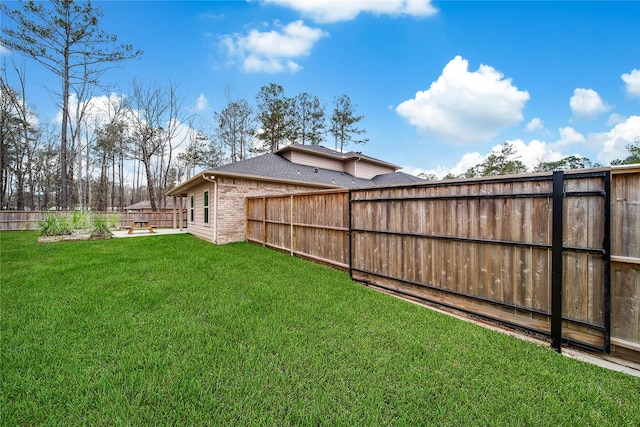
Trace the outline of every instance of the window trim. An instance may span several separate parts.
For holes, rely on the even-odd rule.
[[[195,195],[193,194],[191,194],[190,199],[190,222],[193,223],[195,222],[194,211],[195,199]]]
[[[209,190],[205,190],[203,193],[203,208],[204,206],[203,212],[204,216],[203,219],[203,223],[207,225],[209,224]]]

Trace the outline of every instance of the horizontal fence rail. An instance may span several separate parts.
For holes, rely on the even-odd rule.
[[[72,214],[72,211],[0,211],[0,231],[15,231],[38,230],[40,222],[44,219],[47,214],[65,213]],[[131,226],[133,221],[148,221],[151,226],[158,228],[171,228],[173,225],[173,211],[151,212],[126,212],[122,211],[106,212],[101,212],[89,211],[93,215],[97,215],[109,217],[114,215],[118,217],[118,227],[123,228]],[[187,218],[185,213],[182,218]]]
[[[247,199],[247,236],[250,241],[349,270],[354,280],[399,294],[459,310],[548,336],[554,348],[559,351],[562,342],[607,352],[614,346],[618,353],[640,360],[640,167],[475,180],[438,182],[396,187],[370,188]]]

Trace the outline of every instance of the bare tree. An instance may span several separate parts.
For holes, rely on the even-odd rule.
[[[58,94],[61,100],[62,121],[60,149],[61,175],[61,204],[63,209],[68,208],[67,155],[69,116],[69,97],[73,84],[83,79],[95,84],[98,77],[107,69],[122,61],[139,56],[142,52],[126,44],[117,45],[117,36],[102,31],[99,27],[99,20],[102,16],[100,8],[94,7],[90,1],[79,3],[72,0],[52,0],[49,4],[32,0],[22,0],[20,9],[11,9],[5,4],[0,5],[2,12],[10,18],[15,25],[3,25],[1,42],[5,47],[22,53],[38,62],[61,79],[61,90]]]
[[[194,175],[196,167],[205,168],[212,168],[223,164],[223,150],[217,145],[215,141],[210,140],[203,132],[197,132],[192,130],[189,134],[187,146],[184,151],[179,154],[176,158],[175,167],[175,180],[180,181],[184,178],[189,178]]]
[[[36,147],[38,130],[31,124],[34,120],[34,114],[27,104],[26,99],[26,76],[24,68],[19,68],[13,63],[14,70],[18,80],[18,89],[13,89],[6,81],[6,65],[3,64],[0,79],[0,159],[1,179],[2,183],[1,200],[2,206],[8,205],[8,198],[11,194],[11,190],[15,187],[15,200],[14,204],[17,209],[23,209],[28,205],[33,207],[34,179],[32,171]],[[26,193],[29,188],[29,200]]]
[[[170,83],[168,88],[164,88],[154,83],[144,83],[134,79],[132,86],[132,95],[127,98],[128,106],[127,120],[131,123],[133,149],[137,154],[144,167],[148,197],[153,211],[157,210],[157,201],[167,189],[167,178],[172,166],[173,150],[183,142],[179,137],[180,126],[184,121],[182,107],[183,99],[177,95],[177,89],[175,85]]]
[[[70,184],[75,183],[75,186],[69,184],[68,196],[69,200],[73,206],[78,206],[82,209],[89,207],[85,192],[89,193],[89,174],[90,156],[86,153],[90,152],[91,141],[93,132],[88,129],[87,117],[90,107],[90,100],[93,94],[93,86],[88,84],[85,79],[84,83],[80,84],[74,92],[76,96],[76,102],[74,110],[70,112],[69,123],[69,128],[71,144],[67,164],[68,169],[67,174],[67,178]],[[83,159],[87,160],[84,163],[87,168],[85,176],[87,181],[83,180]]]
[[[115,117],[96,131],[97,139],[94,150],[97,156],[97,160],[100,170],[97,199],[97,209],[101,211],[107,210],[109,197],[111,193],[111,201],[110,206],[114,207],[115,191],[115,180],[116,160],[121,142],[125,139],[126,129],[126,123],[118,117]],[[111,179],[109,179],[109,172],[111,172]],[[111,182],[111,188],[108,187]]]
[[[185,99],[178,94],[178,88],[176,84],[170,81],[167,89],[169,106],[167,120],[164,130],[165,142],[162,146],[162,151],[160,161],[160,181],[162,185],[158,190],[158,198],[161,202],[163,207],[166,199],[163,195],[173,186],[169,182],[174,161],[173,152],[183,144],[187,138],[187,133],[184,124],[190,119],[186,115],[183,106]]]
[[[0,78],[0,208],[8,208],[13,178],[13,172],[16,146],[20,141],[20,119],[15,107],[16,106],[17,94],[14,89],[10,87],[4,76]]]
[[[225,87],[226,107],[219,112],[214,113],[214,139],[221,146],[228,150],[230,161],[235,162],[245,159],[249,153],[251,139],[255,131],[255,118],[253,109],[245,99],[233,100],[231,94],[229,87]],[[215,149],[218,147],[209,147]]]
[[[32,172],[33,172],[37,197],[36,204],[37,209],[48,209],[54,206],[59,206],[60,183],[59,142],[59,134],[50,132],[50,129],[45,128],[38,133],[39,141]]]

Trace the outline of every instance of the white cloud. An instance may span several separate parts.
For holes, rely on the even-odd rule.
[[[534,139],[528,143],[519,139],[508,141],[513,147],[519,160],[531,171],[542,162],[559,160],[565,156],[553,150],[546,142]],[[502,144],[493,147],[492,153],[499,153],[502,148]]]
[[[486,157],[477,152],[473,152],[464,154],[460,161],[452,168],[448,172],[456,176],[460,175],[466,172],[470,168],[484,161]]]
[[[487,65],[481,65],[476,72],[468,72],[468,61],[458,55],[446,65],[437,81],[433,82],[428,90],[417,92],[415,98],[403,102],[395,109],[398,113],[419,129],[432,132],[451,142],[477,142],[489,140],[502,129],[518,123],[523,119],[522,112],[525,103],[530,97],[527,91],[520,91],[511,83],[511,79],[505,78],[502,73]]]
[[[640,97],[640,70],[634,69],[628,74],[622,74],[621,77],[624,82],[625,82],[626,86],[626,90],[627,94],[631,97]]]
[[[598,160],[605,164],[609,164],[612,160],[625,158],[628,154],[626,146],[640,140],[640,116],[631,116],[623,122],[618,124],[610,132],[598,133],[589,135],[589,143],[596,145],[599,150]]]
[[[526,142],[520,139],[506,141],[511,144],[515,151],[515,156],[526,166],[529,171],[533,171],[540,163],[560,160],[566,156],[553,149],[551,144],[536,139]],[[456,175],[464,174],[468,169],[481,163],[492,153],[499,154],[504,146],[500,144],[493,147],[490,153],[482,155],[476,152],[465,154],[459,163],[448,172]]]
[[[274,73],[287,72],[295,72],[301,69],[300,65],[296,62],[297,58],[308,56],[316,42],[329,34],[322,30],[306,26],[302,21],[298,20],[276,30],[261,32],[255,29],[244,35],[236,34],[224,36],[221,40],[221,45],[227,52],[232,63],[240,63],[242,70],[249,73],[258,72]]]
[[[115,114],[116,110],[118,110],[124,101],[125,95],[111,92],[109,95],[94,96],[80,105],[80,110],[84,109],[84,117],[87,124],[91,129],[95,129],[108,123]],[[78,98],[76,93],[71,93],[69,97],[69,112],[71,120],[76,120],[76,116],[78,111]],[[54,120],[59,126],[62,122],[62,111],[58,110],[57,114]]]
[[[514,149],[516,157],[526,166],[529,171],[533,171],[540,163],[558,161],[572,154],[564,154],[558,150],[559,146],[555,143],[550,143],[535,139],[528,142],[518,139],[508,141]],[[462,175],[469,169],[485,161],[488,156],[493,153],[499,154],[504,145],[500,144],[492,147],[490,152],[482,155],[478,152],[472,152],[464,154],[455,166],[451,168],[444,166],[438,166],[434,169],[425,169],[410,167],[405,167],[402,171],[416,175],[422,172],[428,175],[433,174],[441,179],[448,174],[456,176]],[[571,135],[579,135],[568,128],[564,128],[565,139]],[[579,152],[572,155],[582,156]],[[580,135],[577,139],[584,138]]]
[[[575,116],[582,119],[592,119],[599,114],[610,110],[612,107],[604,103],[597,92],[591,89],[576,88],[573,95],[570,100],[570,107]]]
[[[556,147],[564,147],[569,145],[583,143],[587,141],[584,136],[571,127],[564,127],[559,129],[559,133],[560,137],[558,141],[553,145]]]
[[[535,118],[528,122],[525,128],[525,131],[529,132],[533,132],[537,131],[542,130],[544,129],[544,125],[543,121],[539,118]]]
[[[0,43],[0,56],[9,55],[11,53],[10,50],[5,47]]]
[[[225,15],[221,14],[216,14],[209,12],[199,13],[199,18],[203,20],[213,20],[215,21],[220,20],[225,18]]]
[[[195,112],[201,112],[206,111],[209,107],[209,103],[207,99],[204,95],[205,94],[200,94],[196,101],[196,102],[193,108]]]
[[[616,126],[611,131],[607,132],[592,134],[587,138],[571,127],[560,128],[558,141],[552,142],[547,142],[535,139],[527,142],[520,139],[506,141],[512,145],[519,160],[532,172],[540,163],[558,161],[571,155],[583,157],[582,149],[567,151],[568,146],[575,144],[589,145],[594,149],[599,152],[597,161],[608,164],[615,159],[621,159],[629,155],[626,146],[640,139],[640,116],[632,116]],[[468,169],[485,161],[489,154],[501,152],[502,144],[493,146],[489,153],[483,154],[476,152],[465,153],[454,167],[450,168],[439,166],[434,169],[428,170],[416,168],[405,168],[405,171],[416,175],[421,172],[435,174],[438,178],[442,178],[449,173],[456,176],[464,174]]]
[[[274,4],[293,9],[311,18],[316,22],[323,23],[330,23],[353,20],[361,13],[370,13],[378,15],[425,17],[436,14],[439,11],[432,5],[430,0],[379,0],[375,1],[367,0],[264,0],[265,3]]]
[[[444,166],[438,166],[434,169],[425,169],[418,167],[408,166],[404,166],[399,170],[402,172],[416,176],[423,174],[427,176],[433,175],[439,179],[440,179],[447,175],[449,170]]]
[[[626,119],[625,117],[617,113],[612,113],[605,124],[608,126],[614,126],[625,121]]]

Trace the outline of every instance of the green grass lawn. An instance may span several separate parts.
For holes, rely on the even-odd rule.
[[[1,425],[452,425],[585,425],[640,426],[640,379],[559,356],[552,350],[446,316],[355,284],[345,273],[250,244],[214,245],[186,235],[38,244],[36,234],[29,232],[0,233],[1,309]]]

